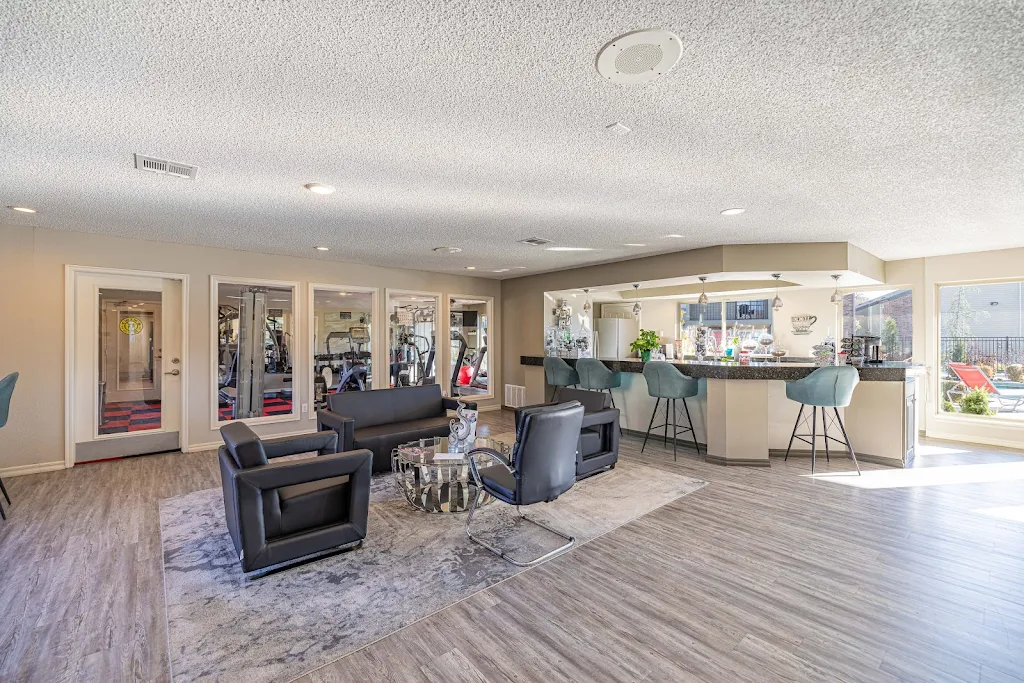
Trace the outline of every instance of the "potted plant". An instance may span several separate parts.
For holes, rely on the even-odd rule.
[[[660,346],[657,333],[653,330],[649,330],[641,329],[639,337],[630,344],[630,350],[635,353],[639,353],[641,360],[645,362],[649,361],[651,357],[651,352]]]

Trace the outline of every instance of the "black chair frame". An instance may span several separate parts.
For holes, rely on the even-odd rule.
[[[572,548],[576,542],[575,537],[568,535],[537,520],[528,517],[520,511],[520,506],[516,503],[516,511],[519,518],[543,529],[563,539],[566,543],[534,559],[521,561],[514,558],[500,549],[490,545],[471,533],[471,524],[481,495],[484,491],[476,460],[473,456],[477,454],[483,454],[488,456],[500,466],[505,467],[518,481],[518,473],[506,457],[497,451],[489,448],[479,448],[471,451],[468,455],[472,474],[476,484],[476,489],[466,522],[466,534],[471,541],[480,545],[497,556],[518,567],[530,567],[535,566]]]

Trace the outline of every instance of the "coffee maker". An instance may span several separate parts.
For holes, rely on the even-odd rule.
[[[862,345],[866,363],[879,364],[883,362],[880,356],[880,337],[877,336],[859,335],[857,336],[864,341]]]

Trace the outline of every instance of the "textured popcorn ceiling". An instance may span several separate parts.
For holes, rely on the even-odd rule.
[[[1024,3],[1004,0],[903,2],[894,0],[734,2],[602,0],[366,2],[226,2],[6,0],[0,8],[0,203],[36,207],[36,216],[0,210],[2,222],[403,267],[505,277],[575,265],[721,243],[848,240],[885,259],[1024,245]],[[602,81],[593,66],[598,48],[617,34],[646,27],[671,29],[682,39],[683,55],[672,73],[648,85],[618,86]],[[133,169],[133,151],[200,166],[196,181],[157,176]],[[556,253],[515,243],[529,235],[553,239],[556,246],[592,246],[592,252]],[[335,185],[339,192],[323,198],[301,188],[312,180]],[[604,128],[617,120],[633,131],[621,137]],[[722,218],[721,208],[747,207],[743,216]],[[434,254],[439,244],[462,247],[458,255]]]

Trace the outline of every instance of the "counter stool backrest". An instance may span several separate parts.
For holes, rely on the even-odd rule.
[[[643,374],[647,383],[648,392],[651,397],[662,398],[686,398],[696,396],[699,390],[698,381],[685,375],[669,362],[663,361],[651,361],[644,364]]]

